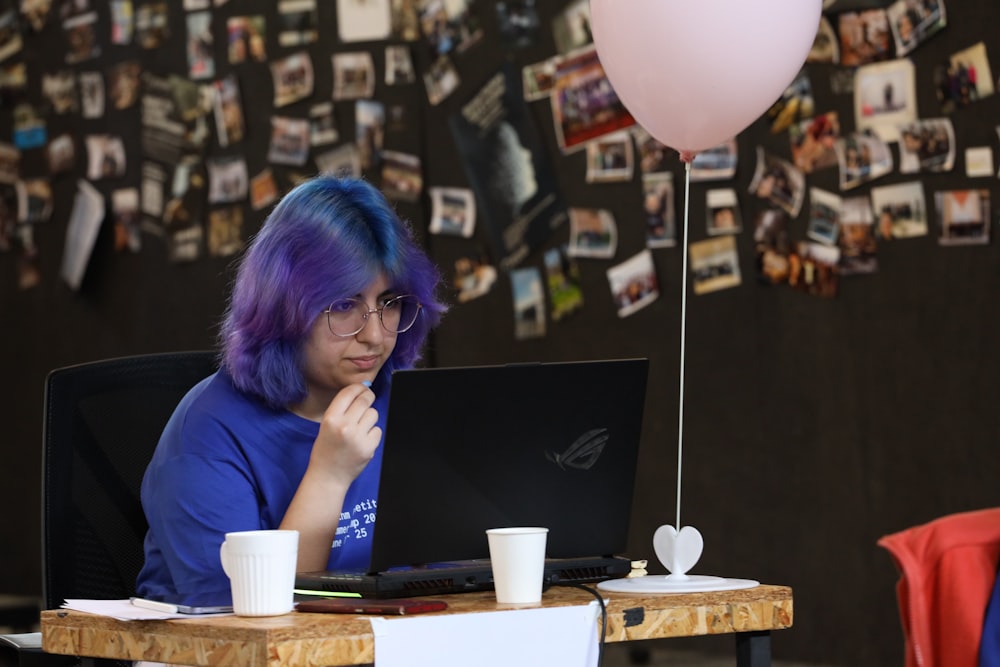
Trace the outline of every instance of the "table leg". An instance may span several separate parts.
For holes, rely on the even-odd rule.
[[[736,632],[737,667],[771,667],[771,642],[770,631]]]

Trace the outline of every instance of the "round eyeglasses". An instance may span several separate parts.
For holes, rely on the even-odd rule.
[[[385,300],[378,308],[370,308],[365,301],[355,298],[345,298],[334,301],[325,311],[330,332],[339,337],[354,336],[363,330],[371,313],[377,313],[382,327],[387,331],[394,334],[403,333],[413,326],[423,306],[414,295],[402,295]]]

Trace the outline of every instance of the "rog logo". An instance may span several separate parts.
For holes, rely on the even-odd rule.
[[[609,436],[607,428],[598,428],[586,432],[579,437],[561,454],[546,451],[546,458],[555,463],[562,469],[573,468],[583,470],[588,470],[594,465],[603,451]]]

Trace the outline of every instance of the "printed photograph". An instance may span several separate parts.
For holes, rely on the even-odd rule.
[[[405,45],[391,45],[385,47],[385,83],[389,86],[413,83],[416,77],[409,47]]]
[[[837,15],[838,21],[837,29],[840,37],[840,65],[847,67],[853,67],[889,59],[892,55],[891,44],[892,35],[889,26],[889,21],[885,9],[871,9],[860,11],[847,11]]]
[[[626,260],[606,270],[611,296],[619,318],[623,318],[631,315],[654,302],[659,297],[659,286],[651,251],[647,248]]]
[[[314,159],[319,173],[332,175],[343,178],[360,178],[363,172],[361,161],[361,155],[357,145],[353,143],[348,143],[317,154]]]
[[[475,218],[476,210],[474,194],[471,189],[465,188],[443,187],[432,187],[429,191],[432,207],[429,233],[464,237],[468,238],[472,236],[475,228]]]
[[[881,177],[891,172],[893,168],[893,157],[888,144],[870,132],[852,132],[836,142],[839,167],[839,184],[841,190],[848,190]]]
[[[212,27],[212,13],[208,11],[198,11],[186,14],[188,71],[190,79],[206,79],[215,77],[214,42]]]
[[[278,44],[283,47],[291,47],[300,46],[316,42],[318,35],[318,21],[316,5],[316,0],[278,0]]]
[[[272,62],[270,66],[274,91],[273,103],[277,109],[308,97],[312,94],[314,87],[314,77],[312,60],[307,51],[301,51]]]
[[[899,169],[900,173],[935,172],[945,172],[953,170],[956,150],[953,125],[950,119],[942,117],[923,119],[900,127],[901,140],[898,145],[899,151]]]
[[[803,119],[810,118],[815,114],[815,105],[812,90],[812,85],[807,72],[804,68],[783,92],[781,96],[770,108],[765,114],[770,123],[772,133],[777,134],[786,130],[793,125],[800,123]]]
[[[834,245],[838,242],[840,227],[840,213],[842,205],[842,198],[837,194],[815,187],[810,187],[810,196],[809,218],[807,228],[807,237],[812,240],[825,245]]]
[[[244,247],[243,230],[244,221],[242,208],[238,206],[229,206],[209,211],[208,217],[207,244],[208,254],[215,257],[228,257],[236,254]]]
[[[384,144],[386,119],[384,103],[373,100],[358,100],[355,104],[355,143],[359,152],[361,171],[367,171],[377,166],[380,162]]]
[[[278,200],[278,188],[271,168],[266,168],[252,178],[250,184],[250,198],[252,210],[260,211]]]
[[[460,83],[459,75],[451,59],[446,55],[441,55],[431,64],[423,74],[423,79],[429,103],[433,105],[438,105],[453,93]]]
[[[856,130],[873,130],[884,142],[896,142],[899,138],[899,125],[913,122],[917,117],[915,81],[915,67],[910,59],[897,59],[889,61],[866,65],[857,68],[855,76],[854,108]]]
[[[878,239],[909,238],[928,235],[927,209],[923,185],[920,180],[890,185],[873,187],[871,191],[872,206],[877,220]]]
[[[535,101],[549,97],[553,87],[556,68],[556,59],[550,58],[545,60],[527,65],[522,68],[523,88],[525,101]]]
[[[758,282],[765,285],[778,285],[786,282],[789,274],[789,264],[788,257],[791,247],[788,231],[789,214],[781,208],[771,207],[758,212],[754,218],[753,234],[755,258],[755,266]]]
[[[294,166],[301,166],[306,163],[309,153],[309,135],[310,127],[309,120],[283,116],[271,116],[271,133],[269,149],[267,158],[270,163]]]
[[[633,146],[631,136],[626,130],[604,136],[587,144],[587,169],[585,179],[589,183],[630,181],[633,175]]]
[[[577,263],[573,257],[568,254],[568,250],[565,244],[545,251],[543,257],[550,310],[550,316],[553,322],[558,322],[581,309],[584,303],[583,294],[580,282],[580,272]]]
[[[935,71],[936,94],[943,114],[949,114],[958,109],[990,96],[994,93],[994,86],[985,44],[979,41],[978,43],[952,55],[947,65],[938,66]]]
[[[213,108],[217,140],[220,146],[224,147],[239,143],[243,140],[245,131],[245,123],[238,81],[234,74],[230,74],[225,77],[214,82],[215,94],[213,101]]]
[[[765,151],[764,147],[758,146],[756,168],[749,187],[749,192],[782,208],[792,217],[797,217],[801,207],[805,192],[805,180],[803,172],[786,160]]]
[[[339,132],[337,127],[332,101],[311,105],[309,113],[310,125],[310,143],[313,147],[331,144],[339,140]]]
[[[674,199],[673,176],[671,172],[643,175],[642,179],[643,197],[643,205],[646,222],[646,246],[650,248],[669,247],[675,246],[677,242],[676,220]]]
[[[706,231],[709,236],[728,235],[735,234],[742,231],[742,218],[738,199],[736,191],[731,188],[720,188],[706,190]]]
[[[128,251],[135,253],[141,250],[141,237],[139,203],[139,189],[132,187],[113,190],[111,194],[111,215],[114,226],[114,247],[117,252]]]
[[[990,240],[990,191],[986,189],[939,191],[935,193],[935,204],[940,232],[938,243],[943,246],[964,245],[979,245],[988,244]]]
[[[108,99],[113,109],[120,110],[130,108],[134,106],[138,100],[140,88],[140,78],[142,71],[140,63],[135,60],[128,60],[110,66],[108,70]]]
[[[552,28],[556,49],[559,54],[566,54],[592,43],[593,37],[591,29],[589,0],[571,0],[562,11],[552,19]]]
[[[838,64],[840,60],[839,40],[828,17],[821,15],[819,27],[812,46],[806,60],[807,63],[815,63]]]
[[[104,134],[86,136],[85,140],[88,156],[87,178],[91,181],[124,177],[126,169],[126,155],[124,145],[120,136]]]
[[[457,291],[457,303],[465,303],[485,295],[491,290],[496,281],[498,274],[485,252],[480,252],[477,256],[463,257],[456,260],[454,264],[455,269],[453,283]]]
[[[716,181],[721,180],[730,180],[735,176],[738,160],[738,146],[735,138],[731,138],[717,146],[698,152],[691,163],[690,178],[692,182]],[[671,160],[680,160],[676,152],[668,149]]]
[[[595,46],[590,46],[570,54],[558,61],[552,93],[550,97],[558,144],[563,153],[569,153],[581,148],[588,142],[617,131],[629,128],[635,124],[635,120],[622,103],[607,78],[598,58]]]
[[[567,251],[572,257],[585,257],[609,259],[615,256],[617,245],[617,226],[613,215],[610,210],[603,209],[570,207],[569,212],[570,228],[569,241]]]
[[[391,35],[392,25],[389,0],[336,0],[336,22],[340,41],[346,43],[366,41],[381,41],[387,39]]]
[[[512,49],[519,49],[529,47],[536,43],[538,31],[541,23],[536,6],[536,0],[508,0],[495,2],[500,35],[505,46]]]
[[[418,16],[422,34],[434,53],[441,55],[450,54],[451,52],[462,53],[480,41],[483,35],[483,31],[480,18],[471,0],[424,0],[418,9]]]
[[[874,219],[869,196],[868,195],[845,197],[841,203],[839,246],[841,253],[839,268],[839,275],[870,274],[878,270],[877,249],[877,241],[875,233]]]
[[[423,191],[423,180],[420,157],[418,155],[396,151],[384,150],[381,154],[381,189],[385,195],[391,199],[409,202],[418,201]]]
[[[374,94],[375,79],[374,64],[370,53],[358,51],[332,54],[333,80],[333,100],[368,99]]]
[[[512,269],[509,274],[512,288],[514,331],[514,339],[519,340],[543,337],[546,332],[545,301],[542,284],[541,273],[537,267],[523,267]]]
[[[840,125],[837,112],[827,112],[789,127],[789,134],[793,164],[805,174],[810,174],[823,169],[836,167],[838,163],[835,145],[841,134]]]
[[[652,174],[672,171],[672,167],[676,158],[673,150],[666,146],[650,134],[645,128],[637,124],[630,128],[639,156],[639,167],[642,174]]]
[[[50,175],[55,175],[72,171],[75,167],[76,161],[76,146],[74,140],[73,135],[69,133],[62,133],[49,141],[46,147],[46,156]],[[0,181],[4,180],[0,177]]]
[[[741,284],[741,277],[736,242],[732,235],[690,243],[689,247],[690,269],[692,280],[692,287],[694,295],[701,295],[720,290],[735,287]]]
[[[245,158],[241,155],[209,157],[206,162],[209,183],[208,200],[210,204],[232,203],[246,200],[248,194],[249,184],[248,172]]]
[[[946,26],[946,21],[944,0],[898,0],[887,7],[886,11],[895,44],[895,54],[897,58],[907,55],[923,42]]]
[[[227,43],[228,60],[230,64],[238,64],[246,62],[267,62],[266,35],[266,18],[262,15],[251,15],[247,16],[235,16],[227,19]]]
[[[839,247],[805,241],[799,241],[788,255],[789,267],[788,285],[794,289],[810,295],[825,298],[833,298],[838,294],[840,251]]]
[[[102,117],[105,112],[105,88],[102,73],[95,71],[88,71],[79,73],[79,87],[81,95],[81,114],[83,118],[93,119]]]

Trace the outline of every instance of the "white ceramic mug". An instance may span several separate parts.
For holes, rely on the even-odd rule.
[[[511,527],[486,530],[497,603],[528,604],[540,602],[542,593],[544,573],[545,553],[548,529],[540,527]]]
[[[292,611],[299,535],[296,530],[254,530],[228,533],[220,548],[220,557],[223,569],[230,580],[234,613],[241,616],[274,616]]]

